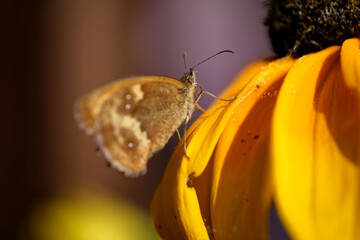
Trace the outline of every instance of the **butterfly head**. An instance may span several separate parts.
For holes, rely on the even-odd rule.
[[[184,85],[189,86],[195,86],[197,84],[196,79],[196,73],[195,75],[196,71],[192,68],[190,68],[190,71],[184,74],[184,75],[181,79],[180,81],[184,83]]]
[[[180,80],[182,82],[188,87],[197,85],[195,73],[197,71],[193,70],[198,66],[212,58],[218,55],[226,52],[234,54],[234,51],[230,50],[223,50],[207,58],[194,66],[190,68],[189,72],[184,75]],[[186,53],[183,53],[184,62],[185,68],[186,70]]]

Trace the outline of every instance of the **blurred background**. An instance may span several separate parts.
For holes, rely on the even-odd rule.
[[[184,67],[182,53],[187,52],[188,68],[220,50],[229,49],[236,51],[236,55],[223,54],[198,67],[198,81],[206,90],[218,95],[245,66],[253,61],[273,55],[266,31],[262,23],[266,10],[262,0],[195,0],[170,1],[152,0],[33,0],[24,2],[6,1],[2,2],[0,18],[1,34],[1,104],[3,125],[1,172],[1,208],[0,239],[147,239],[155,239],[150,225],[149,204],[153,193],[161,177],[171,153],[178,141],[176,136],[172,138],[167,146],[150,160],[147,174],[135,179],[126,178],[112,169],[106,167],[105,159],[97,154],[95,142],[79,130],[73,116],[72,107],[77,98],[99,86],[122,77],[141,75],[162,75],[179,78],[183,75]],[[214,100],[205,95],[199,103],[205,108]],[[134,226],[138,235],[121,238],[116,236],[126,236],[124,228],[134,233]],[[122,217],[129,223],[134,218],[134,225],[122,223]],[[91,236],[83,237],[81,231],[91,232]]]

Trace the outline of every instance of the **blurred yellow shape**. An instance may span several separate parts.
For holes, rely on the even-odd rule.
[[[124,239],[128,240],[151,239],[157,239],[150,223],[150,217],[146,214],[144,210],[124,199],[112,197],[101,191],[92,191],[75,189],[61,195],[51,200],[45,201],[40,205],[35,208],[34,213],[30,218],[27,232],[24,237],[25,239],[46,240],[119,240]]]

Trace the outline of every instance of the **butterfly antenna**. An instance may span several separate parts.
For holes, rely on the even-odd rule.
[[[229,53],[235,54],[235,52],[231,50],[224,50],[222,51],[221,51],[207,58],[194,66],[190,68],[190,70],[194,70],[195,68],[196,67],[205,62],[218,55],[224,53],[228,52]]]
[[[184,72],[186,72],[187,67],[186,63],[186,59],[187,53],[185,52],[183,52],[182,56],[183,54],[183,58],[185,70]]]

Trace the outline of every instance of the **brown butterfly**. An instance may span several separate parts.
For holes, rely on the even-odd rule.
[[[213,55],[193,67],[179,80],[163,76],[143,76],[127,78],[116,81],[99,88],[79,99],[74,106],[75,117],[79,123],[80,127],[88,134],[94,137],[100,149],[112,167],[128,176],[137,176],[146,172],[146,165],[149,158],[157,151],[163,148],[175,131],[178,131],[179,126],[185,121],[185,132],[186,125],[193,113],[199,99],[203,92],[213,95],[203,90],[201,86],[197,83],[194,68],[202,63],[219,54],[226,52],[235,53],[229,50],[224,50]],[[196,87],[199,87],[199,94],[195,93]],[[185,140],[184,147],[186,155]]]

